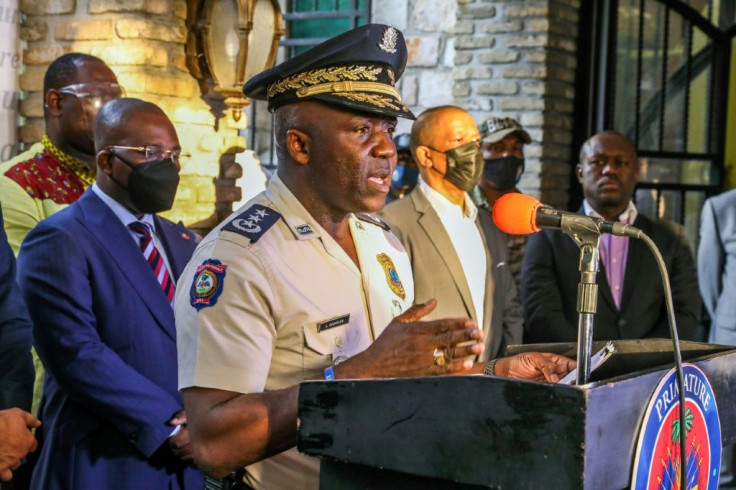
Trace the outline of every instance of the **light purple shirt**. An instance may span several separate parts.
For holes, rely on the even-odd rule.
[[[620,309],[623,286],[627,261],[627,257],[629,244],[629,238],[604,233],[601,237],[599,249],[601,263],[603,264],[606,276],[616,307]],[[630,224],[634,222],[637,216],[637,210],[633,203],[629,200],[629,204],[625,211],[618,217],[618,221],[623,223]],[[586,200],[584,204],[585,215],[602,218],[590,205]]]

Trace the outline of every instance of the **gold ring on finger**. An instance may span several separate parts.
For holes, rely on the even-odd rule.
[[[433,360],[434,364],[438,366],[442,366],[446,364],[447,359],[446,358],[444,349],[436,348],[435,348],[433,352]]]

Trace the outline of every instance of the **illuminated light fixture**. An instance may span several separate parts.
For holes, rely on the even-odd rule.
[[[187,22],[188,36],[186,46],[186,61],[189,71],[199,82],[203,100],[209,105],[215,117],[215,129],[229,107],[236,124],[241,118],[243,107],[249,104],[249,100],[242,92],[243,84],[254,75],[274,65],[280,37],[284,34],[281,12],[277,0],[187,0]]]

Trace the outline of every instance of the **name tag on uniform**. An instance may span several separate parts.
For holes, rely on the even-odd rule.
[[[334,328],[339,326],[344,325],[349,323],[350,313],[342,316],[337,317],[320,322],[317,325],[318,332],[320,332]]]

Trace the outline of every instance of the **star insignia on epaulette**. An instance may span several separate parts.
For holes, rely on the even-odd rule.
[[[258,240],[270,227],[278,221],[281,216],[278,212],[258,204],[255,204],[233,219],[221,229],[225,231],[231,231],[240,234],[249,238],[254,242]]]

